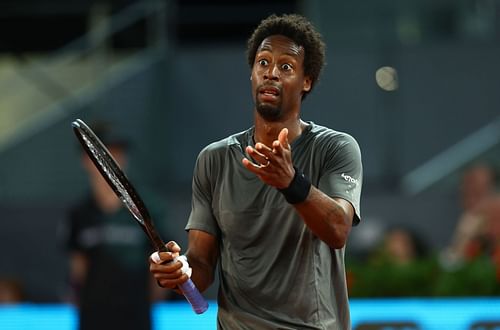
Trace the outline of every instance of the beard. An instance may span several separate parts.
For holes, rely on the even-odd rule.
[[[260,116],[266,120],[269,121],[276,121],[280,119],[282,115],[282,113],[281,104],[276,105],[272,105],[267,103],[263,103],[256,100],[256,109]]]

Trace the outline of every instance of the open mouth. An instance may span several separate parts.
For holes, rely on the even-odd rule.
[[[280,94],[280,89],[276,87],[267,85],[269,86],[263,86],[258,89],[258,92],[262,100],[275,100]]]

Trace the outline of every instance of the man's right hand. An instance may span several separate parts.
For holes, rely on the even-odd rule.
[[[179,285],[185,282],[189,279],[188,275],[183,273],[181,269],[183,265],[181,261],[174,261],[175,258],[179,257],[181,249],[175,241],[171,241],[166,244],[166,246],[169,252],[156,252],[151,255],[149,260],[150,262],[150,271],[153,275],[159,285],[162,287],[173,289],[179,293],[181,293],[178,289]]]

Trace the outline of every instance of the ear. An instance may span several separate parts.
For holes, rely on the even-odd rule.
[[[311,90],[312,86],[312,79],[308,76],[307,75],[304,79],[303,84],[303,92],[309,92]]]

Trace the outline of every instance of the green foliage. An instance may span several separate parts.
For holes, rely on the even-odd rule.
[[[495,265],[487,258],[477,259],[451,271],[443,269],[435,258],[426,258],[402,264],[396,264],[384,258],[366,263],[355,262],[347,264],[350,297],[429,297],[434,296],[438,297],[447,296],[489,296],[500,295],[500,283],[497,278]]]
[[[492,296],[500,294],[500,282],[496,275],[496,268],[489,258],[483,257],[474,260],[452,271],[442,271],[438,280],[434,286],[434,295],[439,296]]]

